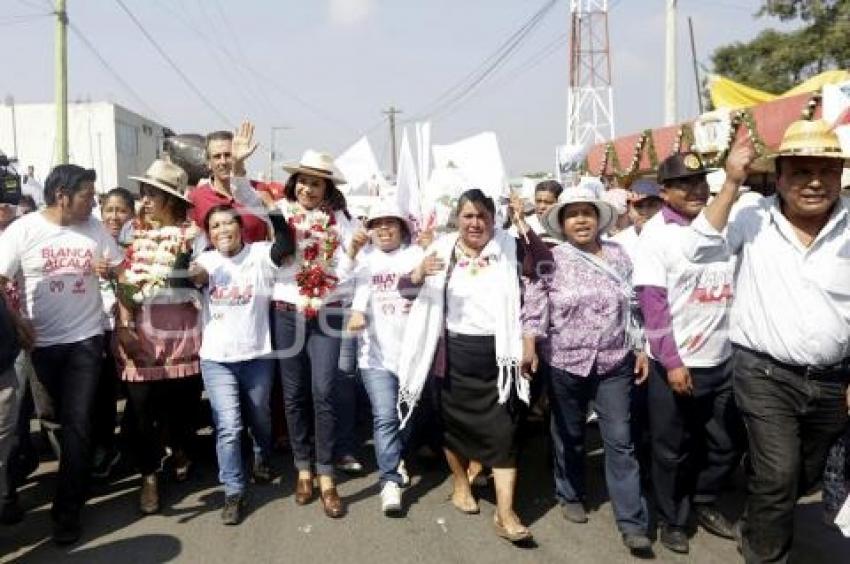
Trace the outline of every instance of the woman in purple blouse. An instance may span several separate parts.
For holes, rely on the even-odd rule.
[[[588,402],[594,400],[605,451],[606,480],[616,520],[626,546],[635,554],[652,550],[648,534],[648,515],[645,500],[641,492],[639,470],[631,427],[631,400],[635,385],[644,382],[649,365],[642,349],[642,337],[632,314],[631,262],[620,244],[600,239],[615,217],[614,209],[586,188],[568,188],[546,215],[544,225],[550,235],[565,242],[552,249],[553,265],[543,276],[526,284],[522,314],[524,346],[523,370],[537,369],[538,358],[533,344],[538,343],[544,373],[548,376],[552,414],[551,424],[556,492],[564,517],[574,523],[586,523],[584,469],[584,433]]]

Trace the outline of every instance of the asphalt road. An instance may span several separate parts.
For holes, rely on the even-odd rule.
[[[340,492],[349,505],[349,516],[338,521],[325,518],[317,501],[303,508],[294,505],[294,474],[289,457],[281,453],[276,461],[283,474],[273,484],[252,487],[249,514],[239,527],[224,527],[218,519],[223,496],[218,489],[211,437],[201,436],[204,458],[197,461],[191,480],[181,485],[165,479],[162,513],[142,518],[137,509],[138,475],[126,473],[111,483],[95,485],[84,516],[84,533],[80,543],[70,548],[57,548],[50,540],[49,500],[55,483],[56,462],[45,461],[20,494],[28,515],[21,524],[0,528],[0,562],[46,562],[114,563],[195,562],[210,564],[221,562],[300,562],[322,564],[331,562],[398,563],[419,562],[468,563],[574,562],[616,563],[634,560],[619,540],[602,478],[602,455],[596,450],[588,461],[590,522],[581,526],[564,521],[553,501],[551,474],[547,467],[545,434],[538,428],[528,433],[521,459],[516,510],[534,532],[536,547],[517,548],[494,536],[491,525],[494,497],[491,487],[480,489],[482,514],[473,517],[460,514],[446,500],[450,486],[441,462],[412,463],[413,485],[404,492],[405,515],[392,519],[381,515],[371,445],[365,444],[361,453],[370,473],[340,483]],[[850,541],[822,524],[820,502],[815,498],[804,500],[797,509],[794,563],[850,563]],[[734,543],[697,531],[691,541],[691,554],[677,557],[656,542],[654,559],[660,562],[732,563],[741,561]],[[730,511],[739,509],[741,496],[732,490],[725,501]]]

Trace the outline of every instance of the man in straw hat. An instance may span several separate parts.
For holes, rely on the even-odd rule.
[[[800,120],[789,125],[777,152],[757,160],[749,139],[737,140],[726,162],[726,180],[719,194],[691,226],[698,238],[692,249],[692,259],[709,263],[720,253],[731,252],[737,255],[736,295],[732,308],[731,338],[734,348],[734,384],[737,403],[746,424],[749,442],[750,465],[742,550],[747,562],[788,562],[792,543],[794,504],[821,478],[828,449],[848,423],[847,386],[850,374],[850,199],[840,196],[840,182],[846,156],[835,134],[823,120]],[[777,194],[740,210],[731,221],[729,215],[738,190],[754,166],[776,172]]]
[[[696,152],[669,155],[659,166],[657,177],[664,206],[644,225],[638,244],[633,281],[638,291],[652,358],[648,389],[652,453],[652,474],[660,525],[659,541],[668,549],[682,554],[690,550],[686,530],[692,508],[700,526],[713,534],[726,538],[734,538],[734,527],[718,508],[716,502],[724,482],[738,465],[743,439],[732,390],[731,346],[728,335],[730,303],[735,259],[728,253],[718,252],[713,261],[700,264],[686,259],[685,252],[694,238],[689,225],[705,206],[709,193],[707,170]]]

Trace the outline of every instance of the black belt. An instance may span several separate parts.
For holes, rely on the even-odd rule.
[[[836,363],[823,366],[814,366],[798,365],[784,362],[777,360],[769,355],[738,345],[734,345],[734,347],[763,360],[767,361],[786,371],[811,380],[826,382],[834,382],[845,383],[850,382],[850,356]]]

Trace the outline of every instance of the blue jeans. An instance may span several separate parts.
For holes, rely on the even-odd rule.
[[[311,470],[313,461],[318,475],[334,476],[334,451],[337,438],[337,415],[335,411],[336,388],[339,375],[339,358],[343,318],[341,314],[322,311],[318,319],[306,320],[301,314],[284,310],[272,310],[273,339],[277,353],[284,399],[284,407],[295,465],[298,470]]]
[[[380,480],[382,484],[389,481],[402,485],[402,478],[397,469],[401,461],[404,439],[399,428],[400,424],[396,408],[398,396],[398,377],[389,371],[381,369],[362,369],[361,376],[372,406],[373,420],[373,435]]]
[[[337,383],[335,406],[338,432],[336,437],[335,458],[339,459],[345,456],[354,456],[357,451],[357,439],[356,435],[358,396],[359,388],[357,364],[358,348],[358,339],[356,335],[347,335],[342,337],[339,356],[339,377]]]
[[[580,377],[553,367],[548,367],[550,398],[552,408],[551,429],[553,443],[554,473],[556,496],[560,503],[581,502],[585,495],[585,450],[584,445],[588,400],[594,400],[604,449],[606,482],[618,527],[621,532],[646,534],[648,527],[648,511],[641,491],[639,465],[636,457],[631,424],[631,405],[634,386],[633,358],[630,354],[621,365],[607,374]]]
[[[271,424],[270,397],[273,375],[273,361],[269,359],[255,359],[241,362],[223,363],[206,360],[201,360],[201,370],[205,388],[208,394],[216,431],[216,450],[219,467],[219,478],[227,496],[240,494],[245,490],[246,482],[241,451],[243,423],[243,413],[253,438],[254,446],[254,462],[269,462],[271,450]]]

